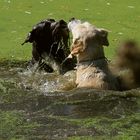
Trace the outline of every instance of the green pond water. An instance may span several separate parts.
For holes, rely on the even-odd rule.
[[[140,89],[136,89],[128,91],[123,92],[111,91],[101,91],[93,89],[75,89],[74,86],[75,72],[70,72],[62,76],[55,74],[50,74],[43,72],[34,72],[34,69],[26,69],[27,62],[13,62],[5,61],[0,63],[0,140],[110,140],[140,140]]]

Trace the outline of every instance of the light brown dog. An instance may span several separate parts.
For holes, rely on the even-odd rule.
[[[87,87],[99,89],[117,90],[119,89],[119,85],[116,79],[111,73],[108,68],[108,63],[106,59],[104,54],[104,50],[103,46],[107,46],[109,45],[108,38],[107,40],[108,33],[106,30],[97,28],[89,23],[87,22],[83,22],[85,23],[77,22],[74,18],[68,25],[70,30],[71,30],[73,38],[73,40],[71,48],[71,55],[73,55],[77,57],[77,68],[76,81],[77,87]]]

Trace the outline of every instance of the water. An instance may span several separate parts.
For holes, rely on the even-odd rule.
[[[106,91],[101,91],[93,89],[75,89],[75,72],[72,71],[67,73],[64,75],[58,75],[57,73],[51,74],[43,72],[34,72],[34,70],[29,69],[27,70],[25,65],[22,65],[16,62],[10,64],[5,62],[5,64],[1,64],[0,71],[0,138],[5,140],[7,139],[30,140],[49,140],[53,139],[60,140],[66,139],[71,140],[84,139],[82,140],[103,139],[111,139],[111,138],[120,140],[122,139],[129,140],[133,139],[135,140],[139,140],[140,136],[139,134],[140,130],[140,89],[136,89],[124,92]]]
[[[72,71],[65,73],[67,74],[61,75],[57,73],[47,73],[43,71],[36,71],[33,69],[28,69],[20,72],[18,72],[19,80],[20,80],[19,85],[24,88],[27,89],[33,89],[42,93],[46,94],[51,92],[60,91],[66,91],[72,89],[76,86],[75,83],[75,73],[76,72]]]

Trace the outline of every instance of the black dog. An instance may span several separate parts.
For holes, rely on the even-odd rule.
[[[67,26],[67,23],[63,20],[61,20],[57,22],[53,19],[48,19],[40,22],[33,27],[32,31],[30,31],[27,37],[22,45],[23,45],[28,42],[32,43],[33,48],[32,49],[32,64],[38,62],[40,63],[44,58],[45,60],[46,56],[52,59],[59,65],[61,65],[62,63],[70,53],[69,46],[69,30]],[[73,60],[69,59],[63,64],[62,68],[63,71],[65,71],[73,69],[75,65]],[[54,70],[50,68],[46,71],[51,72]]]

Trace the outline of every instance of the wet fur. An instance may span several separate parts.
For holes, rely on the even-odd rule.
[[[42,62],[40,61],[46,58],[46,56],[51,58],[52,59],[59,65],[65,60],[66,56],[70,53],[69,46],[69,30],[67,26],[67,23],[63,20],[56,21],[53,19],[48,19],[40,22],[33,27],[32,31],[30,31],[25,41],[22,45],[27,42],[32,43],[32,64],[36,63],[37,62]],[[68,70],[73,69],[74,65],[74,61],[70,59],[66,61],[62,69],[65,68]]]
[[[76,81],[77,87],[89,87],[99,89],[117,90],[119,89],[119,85],[116,78],[113,76],[108,67],[108,63],[106,59],[104,54],[104,50],[103,45],[108,46],[109,44],[107,37],[108,34],[106,30],[97,28],[89,23],[88,22],[75,24],[75,26],[73,27],[71,27],[71,23],[70,21],[69,26],[72,32],[73,37],[73,41],[71,47],[71,54],[76,56],[77,58],[77,66]],[[74,18],[72,22],[74,22],[75,19]]]

